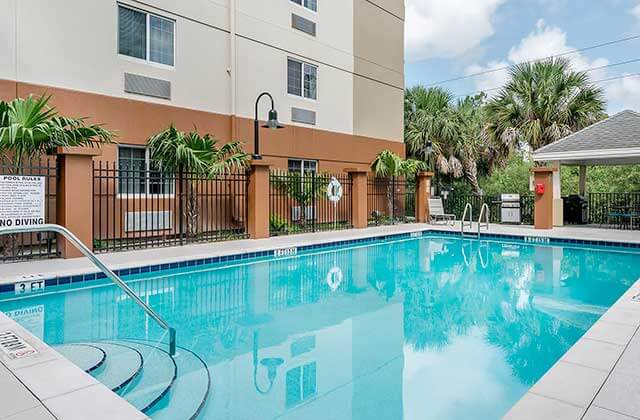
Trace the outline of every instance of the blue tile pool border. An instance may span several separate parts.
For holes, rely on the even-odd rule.
[[[326,242],[317,244],[294,247],[278,248],[267,250],[189,260],[119,269],[114,271],[118,276],[154,272],[165,270],[241,261],[255,258],[272,257],[279,258],[276,252],[282,249],[296,248],[296,253],[300,253],[327,248],[339,247],[391,240],[422,237],[432,235],[437,236],[462,237],[461,233],[457,231],[430,229],[418,231],[392,234],[347,240]],[[564,244],[635,249],[640,250],[640,243],[576,239],[549,237],[530,235],[519,235],[480,233],[480,239],[493,239],[518,241],[533,245],[541,245]],[[94,273],[45,278],[45,287],[51,287],[106,279],[105,275],[99,271]],[[0,293],[13,292],[17,282],[0,285]],[[468,234],[464,237],[477,238],[477,234]]]

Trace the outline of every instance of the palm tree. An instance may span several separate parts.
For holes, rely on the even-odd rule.
[[[0,101],[0,154],[5,158],[11,155],[12,165],[15,170],[19,171],[23,161],[52,152],[58,147],[93,146],[111,142],[114,134],[99,125],[85,125],[85,118],[72,118],[60,116],[54,108],[48,105],[52,96],[42,96],[38,98],[31,95],[26,98],[18,98],[8,102]]]
[[[487,127],[488,135],[495,141],[498,154],[493,158],[504,160],[514,148],[525,145],[534,150],[553,142],[594,123],[605,117],[605,103],[602,90],[592,85],[587,73],[574,71],[569,61],[563,57],[542,61],[521,64],[513,67],[510,72],[510,80],[497,96],[488,103],[487,110],[490,121]]]
[[[270,179],[271,184],[284,195],[296,203],[300,210],[300,224],[303,228],[307,222],[306,210],[310,203],[322,195],[322,193],[326,188],[328,181],[327,177],[322,175],[318,175],[314,172],[306,172],[292,171],[290,172],[275,173]]]
[[[371,168],[376,177],[385,178],[392,178],[400,176],[410,177],[414,176],[418,172],[428,169],[428,165],[424,161],[413,159],[404,159],[398,155],[388,150],[381,151],[372,163]],[[395,214],[395,204],[393,198],[393,193],[394,183],[387,181],[387,189],[386,193],[388,204],[388,209],[391,214]]]
[[[485,152],[487,144],[484,137],[484,95],[466,98],[454,104],[453,95],[447,90],[437,87],[427,89],[421,86],[407,89],[405,105],[405,141],[410,155],[423,160],[440,175],[450,175],[456,178],[466,177],[477,194],[481,193],[478,181],[478,161]]]
[[[193,182],[185,182],[185,174],[192,180],[196,177],[205,177],[210,178],[222,173],[241,168],[246,167],[250,156],[242,150],[242,143],[235,141],[217,147],[217,140],[208,134],[201,136],[196,131],[188,132],[179,131],[172,124],[165,130],[149,138],[147,142],[151,161],[161,169],[163,173],[172,173],[177,174],[181,187],[185,190],[186,204],[183,213],[187,221],[187,233],[192,236],[196,234],[198,214],[197,197]]]

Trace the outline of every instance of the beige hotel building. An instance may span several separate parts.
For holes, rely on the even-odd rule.
[[[117,144],[105,146],[101,159],[113,162],[148,159],[144,146],[148,137],[174,123],[181,129],[210,133],[221,141],[238,140],[245,142],[247,151],[253,151],[253,122],[256,97],[265,90],[273,95],[283,130],[262,130],[260,153],[280,168],[340,171],[347,167],[368,165],[380,150],[389,149],[403,155],[403,64],[404,0],[0,0],[0,99],[7,100],[47,92],[61,114],[77,117],[84,116],[117,132]],[[265,120],[271,103],[266,99],[260,102],[259,117]]]

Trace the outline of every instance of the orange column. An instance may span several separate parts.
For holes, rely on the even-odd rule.
[[[247,216],[248,232],[251,239],[259,239],[270,237],[269,219],[270,214],[269,201],[269,182],[270,162],[262,160],[253,160],[251,163],[251,169],[249,178],[248,199],[248,207]]]
[[[56,196],[56,215],[57,223],[69,229],[83,243],[90,249],[93,249],[93,168],[92,163],[93,157],[102,154],[98,148],[65,148],[61,147],[57,149],[59,171]],[[59,235],[57,242],[58,250],[63,258],[74,258],[83,256],[74,246]]]
[[[433,172],[419,172],[416,177],[416,192],[415,196],[416,202],[415,206],[416,212],[416,220],[420,223],[427,223],[430,217],[428,203],[431,191],[431,181],[433,177]]]
[[[555,168],[539,167],[541,168],[533,168],[532,171],[534,174],[534,184],[535,204],[534,221],[535,229],[553,229],[553,173],[558,170]],[[543,191],[539,191],[541,187]]]
[[[354,228],[365,228],[368,226],[367,177],[367,170],[361,169],[348,168],[344,170],[350,174],[352,182],[352,188],[351,192],[352,196],[352,224]]]

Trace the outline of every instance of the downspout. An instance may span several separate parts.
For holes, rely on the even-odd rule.
[[[237,77],[236,65],[236,0],[229,0],[229,37],[230,41],[229,46],[229,67],[228,72],[230,79],[230,122],[231,126],[230,135],[231,136],[230,141],[237,140],[236,115],[236,96],[237,92],[236,83],[236,75]]]

